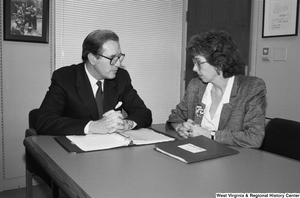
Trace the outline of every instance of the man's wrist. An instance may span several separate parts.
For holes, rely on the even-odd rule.
[[[135,126],[135,122],[131,120],[124,120],[125,124],[125,128],[126,130],[130,130],[134,128]]]

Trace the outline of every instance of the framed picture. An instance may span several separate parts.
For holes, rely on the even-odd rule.
[[[299,0],[264,0],[263,7],[263,17],[262,36],[263,38],[270,37],[295,36],[297,36],[298,32],[298,20],[299,4]]]
[[[4,40],[12,41],[31,42],[44,43],[48,43],[49,37],[49,0],[4,0]]]

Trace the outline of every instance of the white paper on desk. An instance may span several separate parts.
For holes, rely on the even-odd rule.
[[[161,142],[171,141],[175,140],[175,139],[156,132],[150,129],[144,128],[140,128],[142,129],[134,130],[130,130],[120,134],[117,133],[100,135],[101,134],[93,134],[82,136],[77,136],[73,135],[69,136],[66,136],[70,141],[81,149],[81,150],[86,151],[101,150],[130,145],[131,140],[135,145],[150,144]]]
[[[70,141],[81,149],[81,150],[86,151],[101,150],[125,146],[129,145],[130,142],[131,141],[125,138],[119,136],[121,135],[115,134],[103,134],[105,135],[97,134],[93,134],[82,136],[67,136],[67,137]]]
[[[130,139],[134,142],[132,143],[136,145],[151,144],[161,142],[163,142],[172,141],[176,139],[167,136],[163,134],[158,133],[153,130],[145,128],[141,128],[143,129],[135,130],[131,130],[124,132],[125,135],[130,137]]]

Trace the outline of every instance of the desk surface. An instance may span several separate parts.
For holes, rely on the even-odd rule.
[[[53,178],[58,184],[61,189],[71,196],[84,197],[129,197],[133,198],[138,197],[162,197],[166,198],[171,197],[215,197],[215,193],[219,192],[228,193],[233,192],[252,193],[277,192],[275,193],[300,192],[299,184],[300,180],[300,162],[275,155],[259,150],[233,147],[241,153],[235,155],[204,161],[192,164],[186,164],[158,152],[154,150],[153,145],[120,148],[103,151],[75,154],[70,154],[65,150],[50,136],[33,136],[25,139],[24,144],[26,148],[38,161]],[[162,125],[155,125],[154,128],[163,129]]]

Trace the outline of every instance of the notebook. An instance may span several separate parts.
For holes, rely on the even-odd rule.
[[[172,141],[176,139],[155,131],[151,129],[146,128],[142,128],[137,130],[131,130],[121,133],[103,134],[77,135],[61,136],[55,137],[55,140],[70,153],[78,153],[92,151],[108,149],[127,146],[134,145],[138,145],[155,144],[153,143]]]
[[[225,145],[219,143],[208,138],[204,136],[198,136],[196,137],[190,138],[182,140],[177,140],[177,141],[155,144],[155,150],[174,158],[188,164],[205,160],[231,155],[239,153],[239,152]]]

